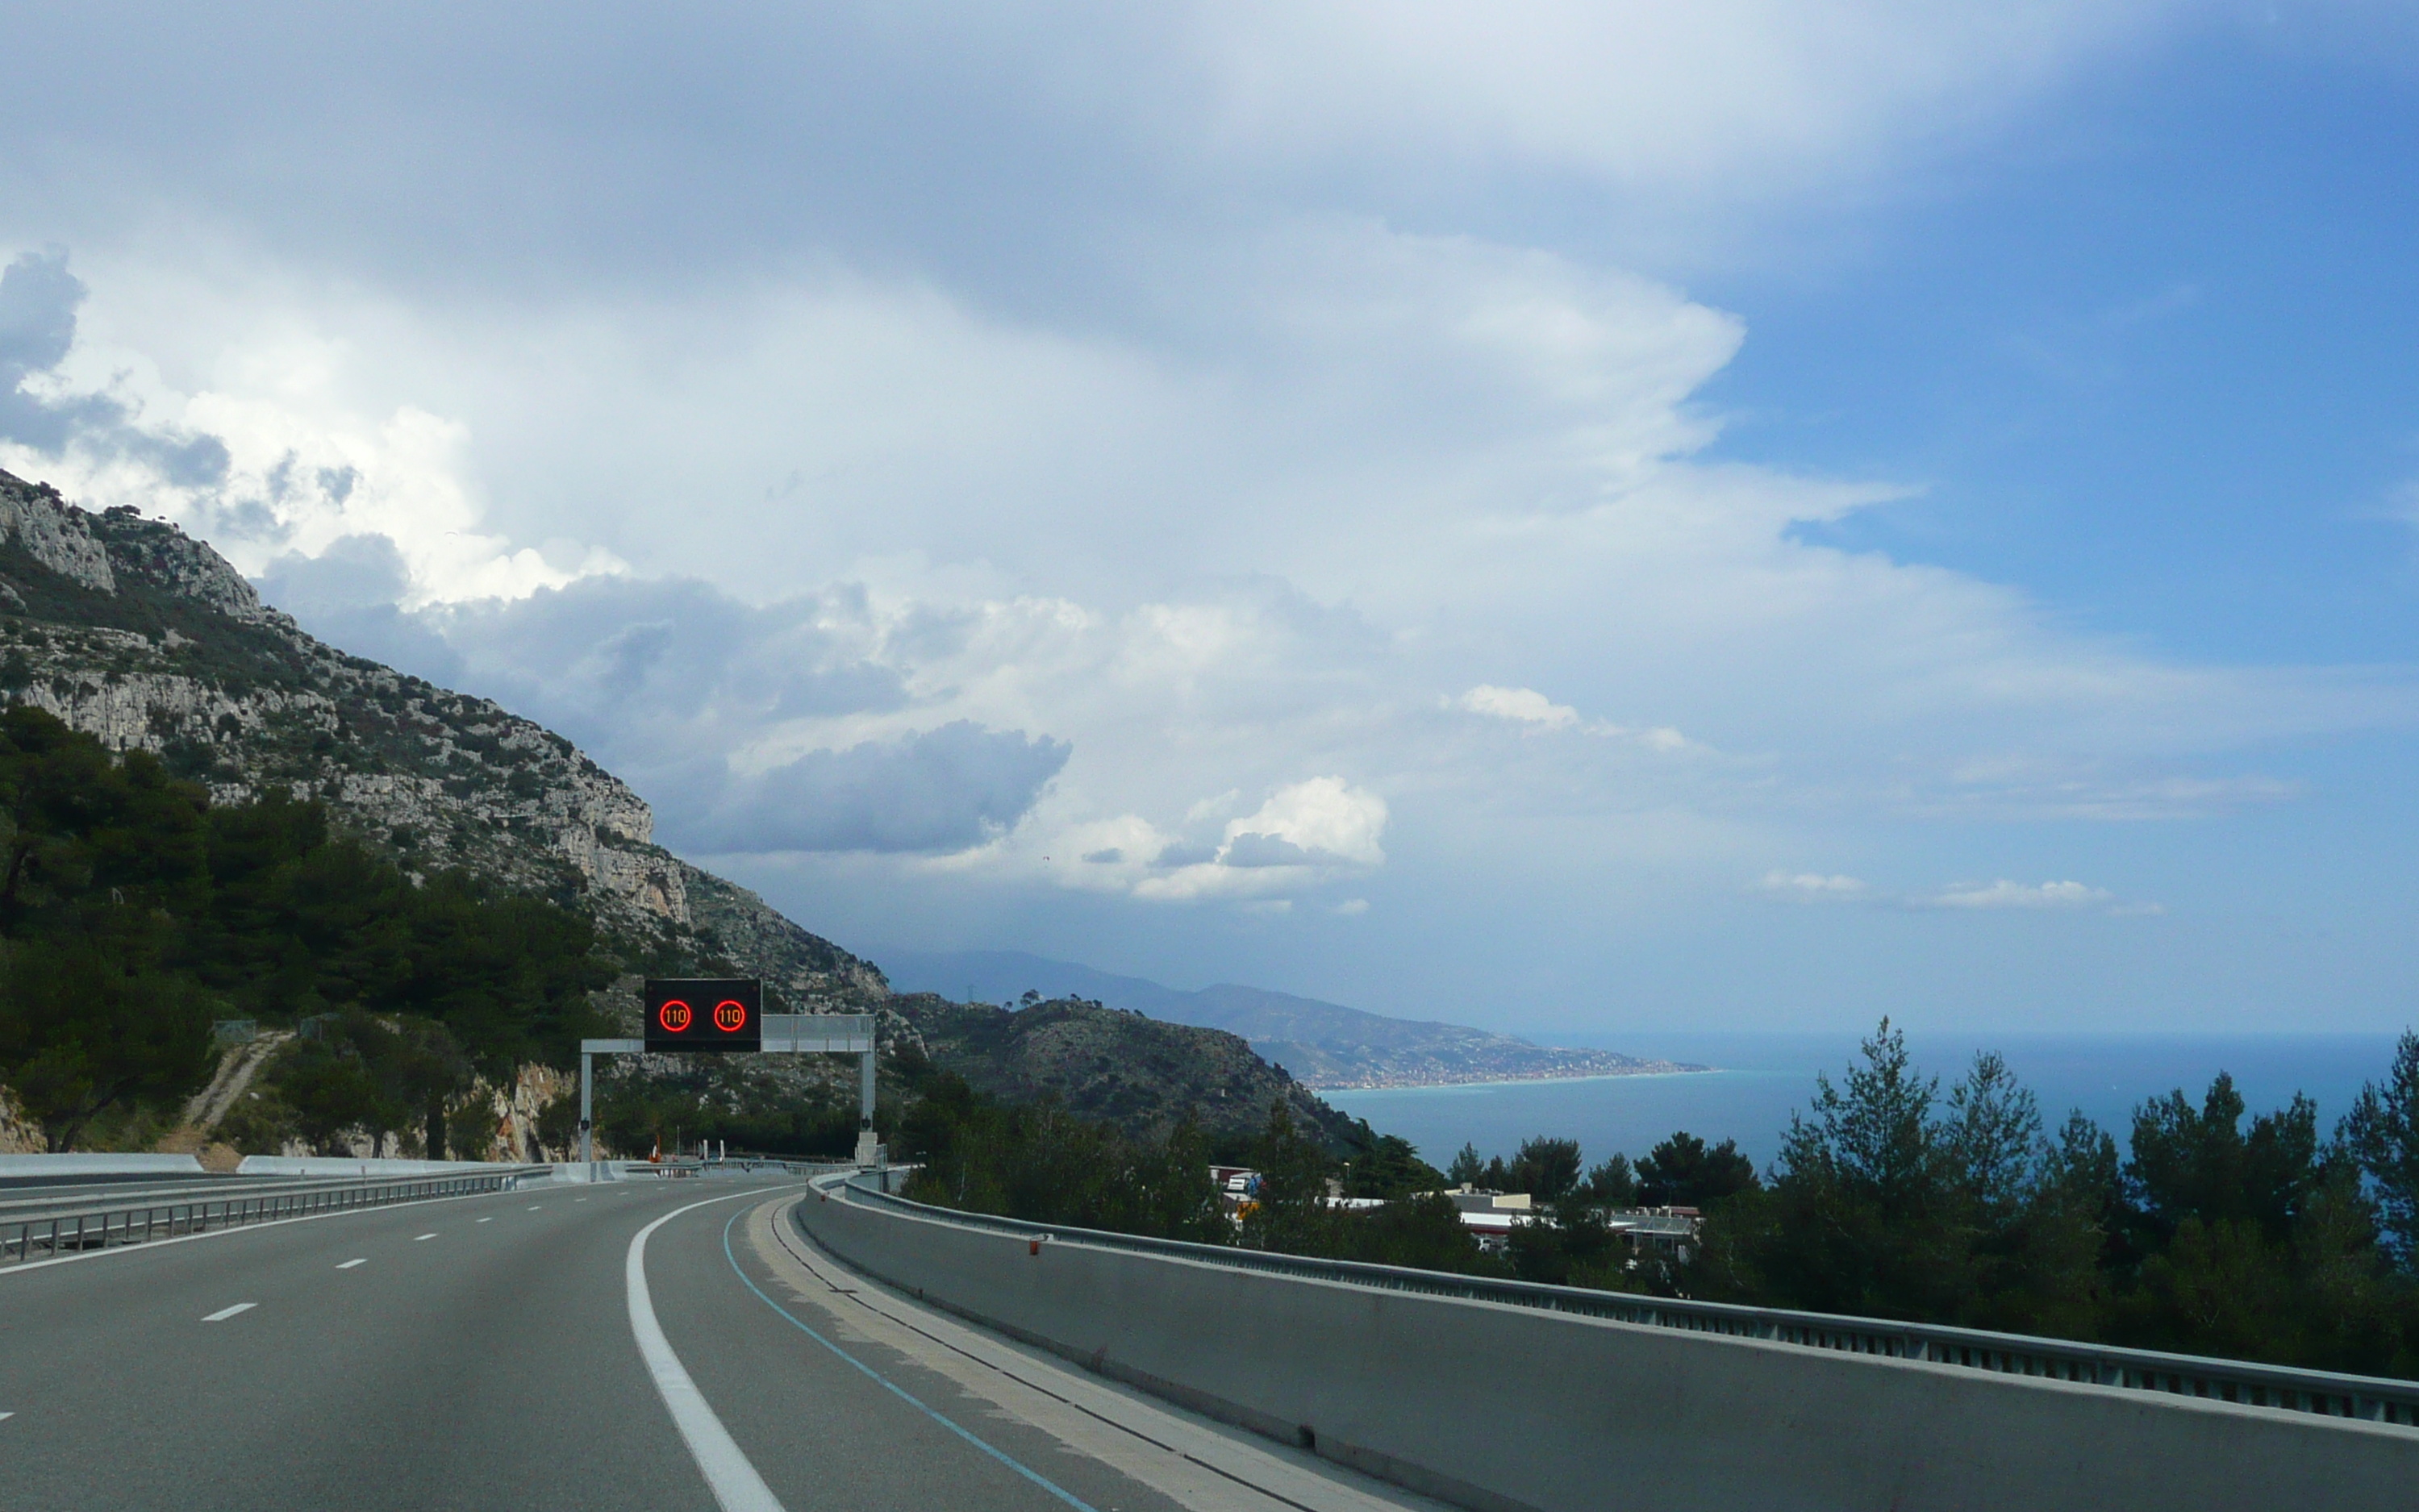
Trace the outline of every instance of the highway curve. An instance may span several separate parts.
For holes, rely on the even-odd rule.
[[[658,1509],[662,1512],[888,1512],[1176,1508],[1347,1512],[1428,1504],[1299,1453],[1209,1424],[973,1330],[854,1276],[813,1249],[784,1215],[802,1185],[715,1180],[550,1186],[279,1223],[0,1272],[0,1482],[11,1504],[76,1509]]]

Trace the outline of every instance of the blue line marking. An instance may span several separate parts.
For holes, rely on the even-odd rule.
[[[743,1283],[772,1309],[822,1346],[956,1435],[1080,1512],[1098,1512],[1095,1508],[1030,1468],[956,1424],[793,1316],[759,1288],[737,1263],[729,1237],[739,1214],[734,1214],[726,1224],[722,1242],[727,1260]]]

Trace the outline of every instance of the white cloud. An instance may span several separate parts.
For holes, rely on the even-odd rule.
[[[1955,884],[1926,900],[1932,906],[1947,909],[2060,910],[2111,907],[2117,903],[2116,895],[2106,890],[2070,880],[2045,882],[2030,885],[2001,879],[1986,884]]]
[[[1949,785],[1927,801],[1945,812],[1967,806],[2043,817],[2123,821],[2193,818],[2290,801],[2303,795],[2303,784],[2255,772],[2218,776],[2174,771],[2131,770],[2124,764],[2064,754],[1999,754],[1967,758],[1949,772]]]
[[[1944,135],[1986,120],[2082,57],[2125,46],[2180,7],[2165,4],[2094,5],[2070,0],[1984,7],[1872,3],[1812,8],[1781,0],[1723,0],[1680,8],[1644,3],[1546,3],[1480,10],[1434,0],[1394,5],[1217,5],[1195,19],[1229,142],[1264,153],[1424,169],[1433,176],[1516,162],[1683,197],[1780,191],[1787,175],[1801,191],[1937,145]]]
[[[1265,852],[1286,847],[1292,853],[1286,864],[1338,864],[1364,867],[1381,866],[1386,859],[1379,843],[1389,815],[1385,800],[1339,777],[1326,775],[1279,788],[1255,814],[1227,821],[1225,828],[1225,853],[1229,858],[1256,838]]]
[[[1679,730],[1667,726],[1630,727],[1604,721],[1584,721],[1573,706],[1555,704],[1535,690],[1482,684],[1445,703],[1447,707],[1520,725],[1526,735],[1575,729],[1669,755],[1699,748]]]
[[[127,505],[166,518],[210,541],[242,571],[257,575],[282,555],[320,557],[343,542],[376,538],[391,543],[407,574],[398,599],[408,608],[475,599],[512,598],[627,567],[609,550],[557,542],[551,557],[483,527],[464,425],[407,402],[377,413],[353,408],[342,393],[337,372],[352,358],[343,342],[279,327],[247,332],[216,355],[212,383],[185,390],[170,385],[147,352],[78,332],[85,289],[62,265],[60,328],[78,338],[24,385],[55,411],[90,418],[67,427],[64,441],[0,435],[0,467],[50,481],[88,509]],[[28,256],[8,269],[0,283],[15,283],[36,260]],[[208,448],[210,465],[194,468],[185,453]]]
[[[1608,3],[1478,12],[1441,6],[1199,7],[1146,20],[1084,5],[1017,15],[821,11],[691,20],[634,49],[611,23],[464,50],[443,19],[378,31],[383,112],[354,113],[358,76],[294,67],[312,38],[212,20],[208,97],[124,93],[126,47],[171,49],[177,23],[90,44],[113,68],[46,68],[0,134],[0,237],[18,248],[68,239],[94,294],[47,393],[107,397],[149,427],[223,441],[223,482],[177,484],[154,459],[21,444],[0,462],[87,500],[168,510],[352,643],[494,694],[565,729],[656,800],[674,845],[736,844],[729,792],[913,794],[925,821],[878,832],[809,827],[830,907],[899,887],[886,927],[1002,931],[1065,917],[1163,933],[1233,910],[1115,912],[1128,897],[1291,904],[1287,931],[1350,915],[1376,867],[1393,897],[1452,893],[1531,920],[1575,979],[1608,895],[1727,900],[1773,856],[1873,855],[1875,835],[1906,836],[1899,876],[1990,875],[1971,821],[2202,819],[2299,797],[2290,742],[2419,719],[2402,672],[2198,664],[2090,633],[2011,586],[1811,543],[1795,527],[1906,495],[1901,483],[1718,461],[1718,378],[1748,337],[1745,320],[1638,267],[1686,268],[1712,221],[1874,191],[1888,169],[2002,121],[2073,65],[2124,47],[2169,6],[2039,0],[1991,6]],[[1964,909],[2145,909],[2078,883],[1964,885],[1913,899],[1843,876],[1778,871],[1755,888],[1772,896]],[[225,112],[246,71],[320,100],[311,132],[269,139],[294,112]],[[943,768],[973,781],[903,789],[875,777]],[[647,152],[599,151],[600,104]],[[1520,237],[1587,206],[1556,251]],[[859,122],[842,154],[808,109]],[[1353,933],[1422,927],[1392,903]]]
[[[1885,193],[1890,170],[1923,164],[2009,124],[2077,71],[2100,67],[2204,8],[2180,0],[2042,0],[1945,5],[1899,0],[1712,0],[1690,6],[1553,0],[1474,11],[1452,4],[1183,5],[1141,10],[1079,0],[1005,11],[970,8],[739,8],[681,20],[530,6],[507,20],[341,9],[299,22],[274,9],[167,17],[135,34],[67,12],[23,21],[11,39],[52,66],[22,82],[18,127],[0,137],[1,237],[151,237],[164,261],[194,250],[193,220],[232,222],[331,270],[328,282],[384,281],[456,298],[543,298],[568,284],[731,281],[807,258],[862,256],[961,269],[1049,301],[1072,284],[1113,281],[1138,216],[1191,221],[1328,200],[1364,206],[1398,223],[1510,221],[1541,200],[1625,244],[1786,254],[1744,236],[1759,211]]]
[[[1215,844],[1195,843],[1162,832],[1135,817],[1061,831],[1089,840],[1114,833],[1130,837],[1119,848],[1124,864],[1091,885],[1117,885],[1140,898],[1165,901],[1245,897],[1313,887],[1383,866],[1386,859],[1380,841],[1388,817],[1388,806],[1379,795],[1337,777],[1319,777],[1282,787],[1251,814],[1227,819]],[[1366,910],[1366,900],[1345,900],[1332,910],[1348,915]]]
[[[2122,901],[2108,890],[2068,879],[2029,885],[2001,878],[1989,883],[1957,883],[1927,893],[1902,894],[1880,892],[1859,878],[1841,874],[1795,873],[1776,869],[1765,873],[1755,885],[1756,892],[1797,903],[1862,903],[1914,909],[2058,911],[2093,910],[2119,917],[2157,916],[2166,911],[2157,903]]]
[[[239,283],[217,297],[273,299],[251,320],[211,314],[224,346],[157,367],[207,374],[187,391],[142,376],[140,327],[167,317],[142,267],[95,283],[83,372],[116,371],[185,424],[195,395],[264,501],[207,511],[152,475],[78,476],[79,461],[16,460],[100,504],[149,491],[256,572],[391,541],[404,586],[474,682],[565,725],[678,811],[699,754],[751,780],[812,755],[897,743],[958,721],[1072,747],[1051,789],[965,864],[1002,882],[1163,893],[1210,885],[1145,863],[1172,847],[1226,856],[1214,886],[1267,889],[1316,843],[1245,823],[1203,794],[1273,793],[1310,770],[1478,814],[1506,804],[1559,816],[1541,846],[1614,865],[1639,812],[1687,816],[1709,872],[1733,877],[1748,828],[1803,814],[2132,817],[2290,799],[2288,781],[2202,770],[2242,743],[2410,721],[2419,698],[2388,675],[2183,666],[2067,630],[2017,593],[1955,573],[1804,544],[1790,524],[1840,515],[1893,491],[1699,459],[1715,428],[1689,397],[1735,350],[1739,323],[1665,286],[1515,248],[1321,220],[1260,233],[1223,265],[1194,249],[1162,270],[1224,324],[1058,329],[1001,321],[927,284],[824,271],[702,302],[492,313],[470,323]],[[603,589],[586,617],[497,618],[478,603],[609,575],[624,562],[697,584]],[[1468,719],[1595,738],[1474,746],[1435,713],[1440,684]],[[1471,863],[1519,873],[1535,856],[1473,831]],[[1153,826],[1157,844],[1061,838],[1124,817]],[[1508,649],[1535,672],[1518,685],[1468,677]],[[191,271],[170,281],[177,311],[211,305]],[[1652,710],[1653,723],[1593,719],[1589,709]],[[267,477],[312,480],[270,497]]]
[[[1863,899],[1870,895],[1868,884],[1855,878],[1840,874],[1793,873],[1775,869],[1765,874],[1757,884],[1758,889],[1767,893],[1798,901],[1851,901]]]
[[[1467,711],[1525,725],[1540,730],[1574,728],[1580,721],[1577,710],[1569,706],[1551,703],[1544,695],[1526,688],[1514,689],[1483,684],[1465,692],[1455,704]]]

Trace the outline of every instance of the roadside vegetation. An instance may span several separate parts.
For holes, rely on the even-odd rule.
[[[1769,1183],[1710,1206],[1702,1253],[1680,1285],[1711,1298],[1992,1329],[2369,1374],[2419,1375],[2419,1040],[2406,1034],[2383,1082],[2370,1084],[2328,1138],[2308,1098],[2255,1116],[2223,1073],[2197,1100],[2179,1090],[2136,1107],[2125,1145],[2077,1112],[2052,1130],[1998,1055],[1979,1055],[1961,1080],[1946,1088],[1912,1064],[1900,1033],[1886,1021],[1840,1084],[1821,1077],[1810,1107],[1794,1120]]]
[[[240,1148],[275,1150],[286,1138],[329,1148],[347,1130],[404,1134],[431,1153],[473,1131],[484,1148],[492,1120],[464,1105],[480,1077],[500,1084],[529,1061],[567,1064],[581,1033],[596,1033],[587,993],[610,977],[585,916],[545,900],[500,893],[462,871],[409,876],[364,845],[331,829],[323,806],[280,794],[223,806],[143,752],[113,753],[41,710],[19,706],[0,714],[0,1078],[54,1151],[87,1141],[140,1146],[174,1124],[181,1102],[203,1086],[214,1065],[213,1021],[238,1019],[309,1032],[276,1059],[223,1128]]]
[[[1378,1136],[1341,1155],[1275,1108],[1258,1139],[1222,1154],[1260,1173],[1258,1190],[1236,1218],[1223,1214],[1208,1173],[1212,1153],[1190,1124],[1162,1140],[1136,1140],[1049,1105],[1010,1107],[932,1077],[899,1135],[902,1154],[924,1161],[908,1194],[926,1201],[1044,1222],[1475,1275],[1969,1327],[2379,1375],[2419,1376],[2419,1035],[2405,1035],[2389,1073],[2324,1137],[2309,1099],[2255,1116],[2224,1074],[2196,1100],[2180,1090],[2137,1107],[2125,1144],[2078,1113],[2053,1128],[1998,1055],[1983,1053],[1949,1086],[1916,1067],[1887,1019],[1840,1081],[1822,1076],[1769,1171],[1759,1173],[1733,1145],[1679,1132],[1633,1163],[1621,1153],[1587,1167],[1577,1141],[1540,1137],[1488,1161],[1468,1146],[1440,1173],[1400,1140]],[[1703,1230],[1687,1258],[1636,1252],[1606,1218],[1621,1208],[1698,1208]],[[1444,1192],[1457,1184],[1531,1196],[1537,1220],[1514,1227],[1502,1250],[1485,1252]],[[1384,1199],[1375,1207],[1338,1205],[1335,1195]]]

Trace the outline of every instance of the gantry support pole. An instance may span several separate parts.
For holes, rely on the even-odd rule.
[[[593,1167],[592,1115],[593,1053],[583,1049],[580,1056],[580,1094],[578,1130],[579,1136],[579,1159],[583,1166]]]
[[[876,1160],[877,1146],[873,1124],[876,1092],[876,1054],[869,1048],[860,1055],[860,1127],[855,1160],[861,1166],[872,1166]]]

